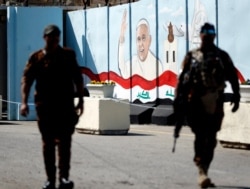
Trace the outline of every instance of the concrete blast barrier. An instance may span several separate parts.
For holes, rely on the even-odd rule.
[[[222,126],[221,130],[218,134],[218,140],[226,146],[231,147],[229,146],[236,148],[249,148],[250,146],[250,118],[249,114],[250,110],[250,103],[245,103],[241,102],[239,110],[235,113],[231,112],[232,107],[229,102],[224,104],[225,117],[224,117]]]
[[[129,101],[125,99],[114,100],[111,98],[100,98],[84,97],[84,115],[79,118],[79,122],[76,126],[76,130],[80,133],[93,134],[127,134],[130,127],[129,118]],[[76,101],[77,103],[77,98]]]

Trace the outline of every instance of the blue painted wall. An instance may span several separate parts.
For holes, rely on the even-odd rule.
[[[33,99],[33,89],[32,89],[29,100],[30,108],[30,115],[26,118],[19,116],[19,108],[21,100],[20,89],[20,82],[24,67],[31,53],[41,48],[43,48],[44,44],[43,39],[43,30],[46,25],[53,23],[58,25],[62,30],[62,22],[63,24],[62,15],[62,9],[58,8],[49,8],[33,7],[29,8],[23,7],[9,7],[7,12],[8,24],[7,28],[8,60],[8,120],[27,120],[25,119],[32,120],[36,119],[34,104]]]

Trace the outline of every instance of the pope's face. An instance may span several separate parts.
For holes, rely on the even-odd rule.
[[[138,58],[142,61],[146,61],[145,60],[147,57],[149,49],[151,42],[151,36],[149,35],[149,31],[146,25],[144,24],[142,25],[141,25],[137,28],[136,35],[137,54]]]

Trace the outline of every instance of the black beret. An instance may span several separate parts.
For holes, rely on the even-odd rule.
[[[215,29],[213,25],[209,23],[205,23],[201,28],[201,29],[200,33],[204,34],[215,35],[216,34]]]
[[[45,27],[44,32],[44,36],[53,34],[54,35],[59,36],[60,34],[60,29],[55,25],[49,25]]]

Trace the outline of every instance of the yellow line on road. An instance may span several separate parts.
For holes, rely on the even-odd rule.
[[[173,132],[163,131],[148,130],[133,129],[129,129],[132,131],[139,132],[154,133],[162,134],[173,135]],[[183,133],[179,134],[182,136],[186,136],[193,137],[193,134],[190,134]]]

